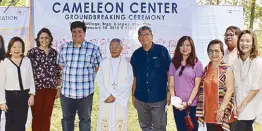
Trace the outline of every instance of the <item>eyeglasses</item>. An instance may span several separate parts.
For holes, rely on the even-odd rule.
[[[234,34],[225,34],[224,37],[234,37],[236,35]]]
[[[181,65],[181,69],[179,73],[179,77],[180,76],[182,75],[185,68],[185,66]]]
[[[147,34],[139,34],[139,37],[146,37],[152,34],[149,33],[145,33]]]
[[[219,50],[208,50],[208,53],[211,55],[215,53],[216,54],[220,54],[222,52]]]
[[[73,30],[72,33],[73,34],[78,34],[76,33],[80,34],[85,32],[82,30],[76,30],[78,31]]]
[[[110,46],[108,47],[113,49],[114,48],[121,48],[121,46]]]

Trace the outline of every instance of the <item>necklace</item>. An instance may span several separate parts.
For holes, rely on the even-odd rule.
[[[212,66],[212,76],[210,77],[210,81],[212,81],[214,77],[218,66],[213,68]]]
[[[117,71],[117,75],[114,75],[113,65],[112,62],[112,58],[110,61],[111,71],[109,72],[109,76],[108,83],[110,83],[110,74],[112,71],[113,77],[113,84],[111,84],[114,88],[114,90],[117,86],[118,82],[116,82],[118,77],[119,70],[121,61],[121,56],[120,59],[118,63]]]
[[[212,71],[212,75],[211,75],[209,80],[212,81],[213,81],[214,78],[217,70],[218,70],[219,64],[217,65],[212,67],[211,65]]]
[[[242,82],[247,78],[251,65],[251,61],[250,59],[249,66],[248,70],[245,76],[244,77],[243,79],[242,72],[242,67],[243,67],[240,63],[240,78]]]

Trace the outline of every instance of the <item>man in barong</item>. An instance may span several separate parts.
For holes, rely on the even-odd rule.
[[[127,131],[128,119],[128,104],[133,82],[133,73],[131,64],[122,56],[120,56],[123,49],[122,43],[120,39],[116,39],[111,40],[109,47],[111,56],[101,62],[96,78],[98,85],[100,102],[98,118],[97,131]]]

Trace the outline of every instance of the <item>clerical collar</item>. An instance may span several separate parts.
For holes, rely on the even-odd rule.
[[[111,57],[111,59],[120,59],[121,56],[120,56],[116,58]]]

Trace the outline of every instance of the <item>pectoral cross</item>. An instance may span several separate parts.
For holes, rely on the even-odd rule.
[[[112,87],[113,85],[114,89],[116,89],[117,83],[113,82]]]

